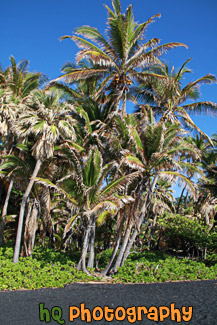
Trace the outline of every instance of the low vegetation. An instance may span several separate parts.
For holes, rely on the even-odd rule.
[[[26,258],[21,258],[18,264],[14,265],[12,261],[13,252],[13,248],[8,247],[0,248],[0,290],[18,290],[29,289],[33,290],[41,288],[59,288],[77,282],[87,282],[92,281],[112,283],[145,283],[190,280],[215,279],[217,276],[217,263],[212,266],[208,266],[203,262],[193,261],[186,258],[180,259],[161,253],[147,251],[142,253],[134,253],[129,256],[124,266],[118,269],[118,273],[110,277],[103,277],[93,269],[89,268],[90,276],[76,269],[76,264],[78,260],[79,256],[72,255],[71,253],[56,251],[52,249],[46,249],[39,247],[34,250],[32,257]],[[99,260],[98,268],[103,268],[110,258],[111,250],[107,250],[97,256]]]

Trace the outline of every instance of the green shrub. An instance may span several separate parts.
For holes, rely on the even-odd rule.
[[[74,256],[70,253],[52,250],[39,247],[34,250],[33,257],[27,258],[20,258],[19,263],[14,264],[12,261],[13,257],[13,249],[9,247],[0,248],[0,290],[36,289],[46,287],[63,287],[71,283],[76,282],[100,281],[100,277],[90,276],[79,271],[75,267],[77,260],[77,255]],[[130,282],[135,283],[156,282],[189,280],[206,279],[216,279],[217,273],[217,263],[208,268],[204,263],[195,261],[188,260],[187,258],[179,259],[157,252],[146,251],[148,252],[130,254],[123,267],[118,269],[118,274],[113,275],[112,281],[126,283]],[[108,262],[113,250],[108,250],[98,255],[100,266],[104,268]],[[91,273],[95,269],[90,269]]]
[[[175,281],[192,280],[213,279],[217,279],[217,264],[210,267],[207,267],[204,262],[193,261],[186,258],[181,259],[160,253],[149,252],[145,252],[139,255],[140,254],[133,254],[129,256],[123,267],[119,268],[117,273],[114,277],[114,282],[131,283],[143,283],[156,282]]]
[[[167,244],[170,249],[181,249],[183,252],[185,254],[196,249],[198,254],[203,251],[206,247],[209,253],[210,252],[217,249],[217,229],[215,228],[210,231],[210,227],[203,224],[198,218],[191,219],[185,216],[175,215],[169,215],[163,218],[159,218],[158,223],[161,227],[163,231],[163,239]]]
[[[75,268],[75,261],[77,260],[77,256],[70,256],[70,254],[49,249],[43,249],[43,247],[39,247],[34,250],[33,257],[27,258],[20,258],[19,263],[15,264],[12,262],[13,256],[13,248],[0,248],[0,259],[1,263],[0,268],[0,290],[32,289],[36,289],[44,287],[63,287],[68,284],[79,281],[86,282],[91,280],[95,280],[95,277],[86,275]]]

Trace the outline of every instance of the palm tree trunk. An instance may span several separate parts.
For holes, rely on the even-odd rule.
[[[129,239],[132,227],[132,221],[129,226],[127,228],[122,245],[116,261],[114,266],[112,270],[112,273],[116,273],[118,268],[121,266],[122,258],[123,260],[124,253],[126,249]]]
[[[25,192],[21,203],[20,211],[19,216],[19,220],[16,239],[14,255],[13,259],[13,263],[17,263],[19,259],[19,255],[21,243],[22,230],[23,226],[24,215],[26,203],[27,200],[31,191],[32,187],[34,183],[34,179],[37,175],[39,171],[42,164],[42,160],[38,159],[35,166],[33,173]]]
[[[2,192],[3,186],[1,181],[0,183],[0,209],[1,207],[1,202],[2,200],[1,201],[2,196]],[[1,164],[0,163],[0,165],[1,165]]]
[[[144,216],[145,215],[141,214],[139,220],[138,226],[137,226],[138,228],[136,228],[135,229],[132,236],[129,241],[124,253],[122,257],[121,263],[120,266],[124,266],[123,265],[129,254],[133,244],[137,236],[139,231],[137,230],[139,229],[140,231],[140,228],[144,218]]]
[[[3,153],[6,154],[8,143],[9,145],[10,136],[10,132],[8,132],[5,142],[3,149]]]
[[[152,183],[149,193],[147,193],[146,199],[141,210],[141,211],[138,224],[134,231],[132,236],[131,239],[130,239],[125,251],[123,257],[121,264],[121,266],[123,265],[129,254],[133,244],[139,232],[145,216],[149,207],[151,203],[154,190],[158,179],[158,175],[156,175]]]
[[[93,268],[94,266],[95,249],[95,227],[96,225],[95,216],[92,216],[91,228],[90,235],[90,253],[88,263],[88,267]]]
[[[40,202],[41,212],[42,228],[40,231],[42,242],[42,246],[44,246],[46,234],[48,229],[49,229],[49,234],[51,233],[52,225],[52,220],[50,214],[51,206],[50,189],[45,187],[42,191]]]
[[[150,233],[148,240],[148,247],[150,247],[151,240],[154,234],[156,224],[157,222],[158,216],[157,213],[154,217],[153,222],[151,226]],[[145,234],[144,239],[146,235],[147,234]]]
[[[127,101],[126,95],[126,91],[124,91],[123,94],[123,101],[121,109],[122,116],[127,116],[126,109],[126,99]]]
[[[82,250],[80,259],[78,263],[77,268],[78,270],[82,270],[82,272],[87,273],[88,273],[86,266],[86,258],[88,246],[89,237],[90,233],[90,221],[88,221],[88,224],[86,228],[82,245]]]
[[[9,185],[6,197],[3,208],[2,213],[1,227],[0,232],[0,246],[2,245],[3,239],[4,228],[6,215],[7,215],[7,210],[10,197],[13,186],[14,181],[15,180],[11,179]]]
[[[158,174],[156,174],[153,180],[151,186],[149,182],[149,186],[148,193],[147,193],[145,201],[141,210],[141,211],[138,224],[134,231],[134,232],[130,240],[129,241],[125,251],[121,262],[121,266],[123,265],[129,254],[133,244],[140,230],[141,224],[142,226],[143,221],[148,209],[150,206],[152,200],[153,194],[155,188],[159,177]],[[159,152],[162,152],[165,134],[165,125],[163,122],[162,127],[162,132],[159,147]]]
[[[121,239],[121,236],[122,232],[125,219],[123,217],[121,223],[122,224],[120,224],[116,238],[115,245],[113,250],[112,255],[108,264],[105,269],[104,269],[102,273],[103,275],[107,275],[109,273],[112,266],[114,260],[116,256],[117,252],[118,251]]]
[[[38,221],[39,213],[38,204],[36,199],[34,199],[34,202],[30,202],[29,205],[27,214],[25,222],[24,242],[25,255],[28,256],[32,256],[33,248],[34,248],[35,236],[36,231],[38,227]]]
[[[179,211],[179,210],[181,202],[184,192],[186,188],[186,185],[185,185],[181,193],[178,204],[176,212],[178,215]]]

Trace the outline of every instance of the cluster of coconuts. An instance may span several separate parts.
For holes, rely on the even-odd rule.
[[[127,90],[128,92],[129,88],[128,86],[132,84],[132,80],[131,80],[126,76],[125,76],[121,78],[120,78],[118,74],[117,73],[113,79],[112,84],[113,88],[114,88],[118,85],[124,85],[126,91]]]

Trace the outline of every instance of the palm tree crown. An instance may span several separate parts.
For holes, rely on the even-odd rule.
[[[125,14],[121,14],[121,6],[119,0],[112,0],[113,10],[106,6],[108,13],[108,28],[106,32],[107,39],[95,28],[90,26],[84,26],[78,27],[75,31],[75,35],[69,37],[68,35],[61,37],[61,40],[68,38],[72,39],[82,49],[77,55],[77,62],[86,59],[93,63],[93,67],[89,67],[73,69],[68,69],[63,75],[56,79],[63,79],[67,82],[71,82],[95,76],[104,77],[104,79],[97,91],[97,95],[103,90],[108,90],[113,93],[113,100],[116,111],[122,98],[125,104],[126,98],[126,94],[133,80],[142,74],[144,78],[146,73],[139,71],[143,67],[158,62],[157,57],[169,49],[179,46],[187,46],[176,42],[159,45],[160,39],[154,38],[145,42],[145,32],[149,24],[153,22],[155,17],[160,17],[160,14],[155,15],[142,24],[135,23],[131,4],[127,9]],[[125,106],[122,110],[125,111]]]
[[[189,115],[190,112],[199,113],[203,112],[217,114],[217,104],[209,101],[197,101],[193,103],[189,103],[188,100],[195,100],[199,98],[199,86],[204,83],[208,83],[209,84],[216,81],[216,77],[212,74],[208,74],[194,81],[189,83],[183,87],[181,82],[185,73],[193,72],[185,66],[192,59],[188,59],[177,72],[172,68],[171,72],[166,64],[161,63],[149,69],[145,69],[151,76],[153,73],[153,77],[145,80],[140,79],[139,91],[137,90],[139,100],[146,102],[145,106],[140,104],[140,108],[146,109],[150,104],[154,112],[162,114],[161,115],[162,120],[169,121],[178,124],[182,122],[185,127],[195,129],[206,138],[210,140],[208,136],[197,127]],[[161,76],[161,78],[156,78],[156,75]]]

